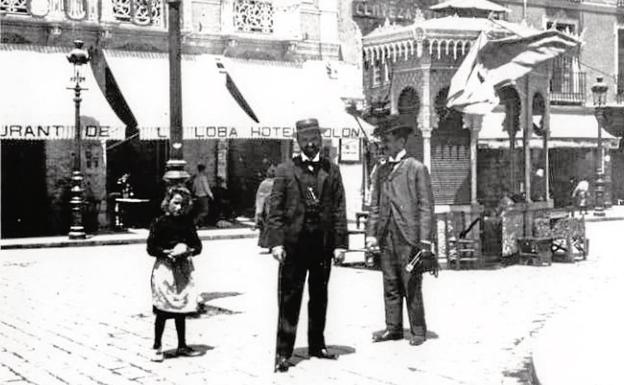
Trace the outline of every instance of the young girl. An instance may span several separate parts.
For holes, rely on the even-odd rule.
[[[177,356],[195,356],[201,353],[187,346],[185,338],[185,320],[186,314],[196,311],[197,305],[192,276],[194,268],[191,257],[200,253],[202,249],[202,245],[190,216],[191,196],[189,191],[183,187],[173,187],[168,190],[161,206],[165,214],[153,221],[147,241],[147,251],[149,255],[156,257],[151,278],[151,285],[153,304],[153,311],[156,316],[155,323],[155,336],[152,360],[160,363],[164,358],[162,347],[162,337],[167,319],[174,318],[178,340]]]

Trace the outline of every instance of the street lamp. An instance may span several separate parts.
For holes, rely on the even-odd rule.
[[[605,114],[604,107],[606,104],[606,98],[608,87],[603,81],[603,77],[597,77],[596,82],[591,88],[592,92],[595,109],[595,114],[598,124],[597,153],[598,162],[595,186],[595,199],[594,216],[605,216],[604,208],[604,180],[603,159],[602,136],[602,129],[604,126]]]
[[[182,100],[181,71],[181,43],[180,14],[181,0],[168,0],[168,17],[169,59],[170,103],[170,158],[166,164],[166,171],[163,178],[169,186],[182,184],[191,177],[185,169],[186,163],[183,158],[183,147]]]
[[[68,61],[73,65],[73,75],[71,79],[75,86],[67,88],[74,91],[75,114],[74,135],[74,151],[73,168],[71,178],[72,181],[70,205],[71,209],[71,221],[68,235],[70,239],[83,239],[87,236],[84,230],[82,210],[83,204],[83,192],[82,185],[83,177],[81,171],[81,126],[80,115],[81,91],[87,89],[81,87],[80,83],[85,80],[83,73],[83,65],[89,63],[89,56],[87,51],[83,49],[84,42],[79,40],[74,40],[74,47],[67,56]]]

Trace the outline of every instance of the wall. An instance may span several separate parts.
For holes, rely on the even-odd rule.
[[[74,142],[69,140],[46,141],[46,179],[50,208],[49,225],[52,232],[58,234],[66,233],[69,229],[64,227],[68,224],[68,218],[65,212],[70,197],[68,190],[71,186],[71,179],[73,164]],[[82,141],[82,160],[84,199],[86,204],[83,221],[87,232],[94,232],[100,227],[107,227],[106,207],[106,198],[107,194],[106,183],[106,167],[103,155],[104,150],[101,143],[96,141]],[[93,155],[88,163],[85,155],[88,151]]]

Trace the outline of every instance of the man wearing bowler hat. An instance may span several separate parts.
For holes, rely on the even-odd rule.
[[[381,160],[372,173],[370,215],[368,220],[366,245],[370,248],[380,247],[381,251],[380,263],[382,269],[386,327],[384,331],[373,334],[373,342],[379,342],[403,339],[403,297],[406,301],[410,327],[410,345],[420,345],[425,341],[427,329],[425,319],[422,291],[422,274],[417,271],[407,272],[405,267],[413,256],[420,250],[430,254],[433,236],[434,204],[429,173],[426,167],[420,162],[406,153],[406,143],[412,130],[411,126],[402,124],[395,118],[391,118],[378,128],[377,134],[381,137],[383,147],[389,156]]]
[[[338,166],[320,156],[322,140],[318,121],[314,118],[296,122],[296,138],[302,153],[277,167],[273,188],[269,200],[270,207],[267,222],[267,238],[273,257],[279,261],[278,284],[279,307],[275,371],[286,372],[292,364],[289,360],[293,352],[305,280],[308,273],[309,302],[308,307],[308,355],[324,359],[336,359],[337,355],[327,351],[324,335],[328,294],[327,290],[332,256],[337,263],[343,260],[348,241],[344,190]]]

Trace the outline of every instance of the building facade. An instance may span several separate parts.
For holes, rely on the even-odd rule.
[[[418,129],[411,141],[412,152],[431,168],[438,203],[445,205],[478,204],[493,208],[504,194],[521,194],[532,200],[552,201],[557,206],[569,205],[571,178],[595,181],[598,167],[605,171],[607,203],[620,198],[624,192],[618,177],[624,167],[617,136],[604,130],[601,134],[603,152],[602,165],[598,164],[598,124],[595,118],[591,86],[600,75],[609,86],[608,103],[618,103],[621,98],[621,45],[622,5],[615,1],[529,1],[472,2],[478,9],[453,8],[453,2],[445,2],[449,8],[427,13],[426,9],[408,12],[419,17],[407,24],[400,17],[390,18],[364,36],[364,52],[365,61],[364,86],[368,104],[387,99],[394,113],[412,115]],[[491,34],[498,29],[501,36],[513,36],[523,29],[534,31],[553,29],[578,37],[583,43],[580,49],[551,61],[534,73],[533,84],[546,86],[533,101],[526,101],[522,83],[512,86],[516,89],[499,90],[501,105],[478,123],[478,133],[468,131],[466,119],[445,109],[445,100],[450,80],[480,31],[487,31]],[[543,167],[549,154],[548,192],[529,191],[533,176],[527,177],[521,170],[537,170]],[[528,143],[531,148],[526,157],[522,150],[524,123],[530,125]],[[511,108],[519,118],[518,127],[511,127],[507,116]],[[544,126],[549,126],[549,149],[547,155],[543,145]],[[476,142],[475,154],[470,154],[471,140]],[[476,163],[477,170],[470,171],[470,158]],[[455,133],[443,134],[451,127],[456,127]],[[531,122],[523,117],[530,110]],[[444,152],[445,145],[457,149]],[[549,116],[548,122],[544,122],[545,109]],[[470,175],[475,175],[470,191]],[[502,12],[494,11],[503,6]]]
[[[328,152],[340,161],[340,149],[351,141],[357,142],[357,156],[342,164],[344,171],[354,181],[347,186],[351,214],[360,209],[362,189],[359,144],[361,136],[359,123],[341,115],[348,104],[361,102],[361,34],[353,21],[351,1],[317,0],[185,0],[181,3],[184,151],[187,169],[192,175],[199,163],[205,164],[213,186],[218,176],[225,179],[236,214],[252,214],[255,191],[268,166],[288,158],[293,152],[292,128],[295,121],[327,110],[330,117],[315,116],[330,129],[325,142]],[[150,200],[141,210],[148,219],[157,214],[163,187],[164,165],[169,156],[167,51],[168,47],[167,2],[159,0],[1,0],[0,38],[6,58],[34,49],[43,58],[68,51],[76,39],[83,40],[91,55],[91,66],[95,80],[83,94],[84,103],[97,94],[108,102],[94,108],[93,116],[105,109],[112,110],[116,136],[98,135],[88,139],[83,132],[83,169],[88,207],[85,217],[88,232],[110,225],[114,193],[118,190],[117,179],[129,172],[135,196]],[[65,233],[69,222],[68,179],[71,173],[73,143],[70,135],[52,140],[47,136],[27,135],[18,122],[8,121],[0,134],[2,149],[2,236],[21,236]],[[216,122],[225,115],[241,114],[239,105],[223,112],[223,99],[232,99],[232,95],[222,93],[231,80],[259,117],[259,124],[242,123],[252,134],[237,135],[238,121]],[[14,90],[3,88],[4,98],[21,98],[23,104],[28,104],[28,93],[16,85]],[[50,71],[46,76],[70,79],[71,67],[67,63],[67,71],[56,73],[41,63],[40,72]],[[45,109],[32,105],[31,110],[39,124],[46,124]],[[282,72],[290,74],[276,83],[269,83],[263,76]],[[302,101],[311,108],[293,110],[288,104]],[[19,70],[0,63],[3,74]],[[29,175],[25,193],[22,182],[23,175]],[[73,107],[71,95],[67,92],[66,105]],[[27,84],[37,91],[46,87]],[[41,223],[41,218],[51,218],[48,223]],[[309,87],[316,87],[316,91],[304,92]],[[284,94],[297,95],[289,99]],[[100,121],[93,126],[105,126]]]

